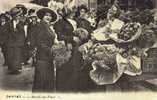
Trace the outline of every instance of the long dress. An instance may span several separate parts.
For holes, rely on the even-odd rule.
[[[84,63],[82,58],[82,54],[78,51],[78,49],[81,44],[82,43],[75,43],[73,40],[74,33],[73,32],[75,29],[69,20],[65,19],[60,19],[54,26],[54,28],[58,36],[58,40],[61,41],[65,41],[66,45],[67,43],[71,43],[72,45],[71,57],[68,62],[64,63],[63,65],[58,68],[57,69],[57,91],[62,92],[86,92],[88,89],[89,81],[88,68],[87,70],[85,66],[84,68]]]
[[[37,52],[36,59],[37,59],[35,69],[35,73],[33,87],[33,92],[53,92],[54,90],[54,70],[53,59],[52,55],[51,48],[53,44],[55,36],[54,32],[52,32],[47,23],[43,21],[42,21],[37,25],[36,32],[36,36],[35,38],[36,42],[35,40],[36,44],[35,42],[37,48]]]
[[[69,60],[69,61],[62,65],[61,67],[57,68],[57,83],[56,81],[57,87],[57,91],[62,92],[66,91],[70,91],[72,90],[72,86],[71,85],[72,83],[72,79],[71,79],[73,71],[73,66],[71,66],[71,60]],[[57,35],[59,41],[65,41],[65,44],[73,43],[73,33],[74,29],[72,25],[67,19],[63,18],[64,19],[61,19],[57,22],[55,23],[54,28]]]
[[[62,41],[63,40],[67,43],[71,43],[73,47],[72,48],[72,52],[71,57],[68,62],[64,64],[59,68],[57,70],[57,90],[60,92],[76,92],[83,91],[87,90],[88,86],[88,79],[87,70],[84,69],[83,61],[81,53],[78,51],[78,47],[81,45],[76,43],[73,40],[74,33],[73,32],[75,29],[69,20],[65,19],[61,19],[63,20],[59,20],[54,26],[55,26],[54,28],[58,36],[58,40]]]

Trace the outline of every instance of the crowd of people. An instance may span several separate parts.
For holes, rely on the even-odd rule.
[[[154,12],[152,10],[148,9],[140,11],[139,9],[129,10],[125,11],[121,10],[116,1],[108,10],[106,17],[97,17],[96,9],[94,10],[89,10],[85,5],[81,5],[77,7],[68,8],[67,6],[63,6],[61,10],[60,6],[56,9],[51,9],[48,7],[43,7],[36,11],[35,9],[27,9],[24,5],[18,4],[13,8],[9,11],[1,14],[0,17],[0,44],[5,61],[4,66],[8,67],[8,74],[20,74],[22,70],[22,66],[29,64],[31,60],[31,65],[35,67],[35,72],[33,86],[33,92],[52,92],[56,91],[63,92],[79,92],[83,92],[92,91],[96,89],[105,90],[105,85],[112,84],[116,84],[123,74],[134,76],[142,74],[141,62],[141,58],[148,57],[146,51],[150,48],[156,47],[157,20],[154,16]]]

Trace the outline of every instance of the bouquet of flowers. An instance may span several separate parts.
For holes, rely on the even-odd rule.
[[[107,63],[110,64],[114,63],[114,61],[117,50],[116,46],[113,44],[104,44],[96,43],[96,44],[89,42],[86,43],[81,46],[80,45],[79,51],[83,54],[83,58],[85,61],[92,60],[92,61],[99,60],[103,60]]]
[[[140,28],[140,25],[139,24],[134,22],[135,23],[128,23],[122,27],[121,31],[120,32],[119,34],[118,32],[118,38],[124,40],[125,41],[129,40],[134,36],[137,34],[139,33],[137,33],[139,28]]]
[[[80,39],[80,41],[83,41],[88,39],[89,38],[89,34],[87,30],[82,28],[78,28],[74,31],[74,35]]]
[[[116,56],[118,52],[118,48],[113,44],[105,44],[95,43],[91,43],[91,41],[89,41],[89,42],[81,46],[79,49],[83,56],[84,61],[91,65],[92,69],[89,74],[91,79],[97,84],[100,85],[108,84],[112,84],[118,79],[121,74],[119,76],[119,73],[117,78],[115,75],[117,71],[117,65]],[[116,77],[115,79],[113,78]]]
[[[60,67],[67,62],[68,62],[71,56],[71,50],[68,49],[68,48],[63,42],[59,41],[59,43],[54,45],[53,46],[52,48],[54,60],[56,62],[56,66],[59,67]]]

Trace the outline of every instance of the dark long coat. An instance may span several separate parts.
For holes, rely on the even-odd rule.
[[[27,41],[30,42],[30,48],[32,49],[36,47],[36,37],[38,33],[37,34],[37,30],[39,30],[37,26],[39,23],[34,24],[30,23],[28,25],[28,32]]]
[[[0,27],[0,45],[2,49],[2,54],[3,52],[5,62],[4,65],[7,65],[8,62],[6,61],[8,61],[7,56],[7,45],[6,47],[7,35],[8,32],[7,27],[7,23],[1,26]]]
[[[35,74],[33,87],[33,91],[36,92],[50,92],[54,91],[54,72],[53,59],[52,55],[51,48],[54,43],[55,34],[51,31],[47,23],[43,21],[41,21],[36,27],[34,33],[36,30],[36,37],[34,38],[36,41],[35,40],[35,44],[37,48],[37,63],[35,67]]]
[[[7,23],[5,24],[0,26],[0,43],[1,45],[5,43],[7,39],[7,31],[8,33],[7,27]]]
[[[70,60],[66,63],[61,66],[62,67],[57,68],[57,90],[60,92],[76,92],[83,91],[87,90],[88,82],[88,73],[84,69],[81,53],[78,52],[78,50],[79,44],[76,44],[72,39],[74,35],[73,34],[73,27],[70,22],[65,19],[60,19],[54,26],[54,28],[58,36],[58,39],[66,41],[66,43],[71,43],[73,47],[72,52],[72,56]]]
[[[19,47],[24,46],[26,37],[25,38],[24,24],[23,22],[19,22],[16,27],[16,29],[14,29],[13,25],[13,21],[11,21],[10,23],[9,21],[8,28],[8,38],[7,43],[8,47]]]
[[[7,31],[8,29],[7,35],[7,39],[6,43],[7,47],[7,51],[8,65],[8,69],[12,71],[16,71],[20,69],[21,69],[21,65],[23,58],[23,49],[25,42],[26,37],[25,39],[24,23],[23,22],[19,22],[16,27],[16,29],[14,29],[13,25],[13,21],[9,21],[11,22],[8,22]]]
[[[56,80],[57,87],[57,91],[61,92],[66,91],[70,91],[71,89],[71,76],[73,71],[72,70],[71,61],[68,62],[64,64],[59,68],[57,68],[57,82]],[[66,45],[68,43],[73,43],[73,31],[74,29],[70,22],[66,19],[63,19],[65,18],[59,20],[55,23],[54,28],[54,29],[57,35],[58,40],[61,41],[65,41]]]

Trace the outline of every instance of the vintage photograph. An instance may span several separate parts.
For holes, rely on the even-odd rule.
[[[0,90],[7,91],[21,91],[35,93],[92,93],[131,92],[157,92],[157,0],[0,0]]]

